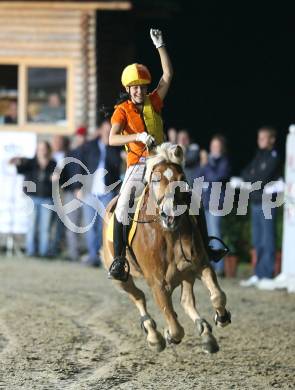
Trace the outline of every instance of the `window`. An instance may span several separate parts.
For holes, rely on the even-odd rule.
[[[73,104],[74,101],[72,84],[73,86],[73,64],[69,61],[65,62],[51,59],[16,59],[8,60],[0,59],[0,130],[7,130],[11,129],[15,130],[30,131],[40,133],[69,133],[74,131]]]
[[[17,124],[18,122],[18,65],[0,65],[0,124]]]
[[[66,115],[66,69],[64,68],[28,67],[28,95],[27,118],[28,122],[57,124],[63,126],[67,124]]]

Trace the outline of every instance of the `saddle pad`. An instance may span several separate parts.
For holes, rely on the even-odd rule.
[[[137,226],[137,222],[139,214],[143,200],[145,193],[147,187],[146,186],[142,193],[137,199],[136,197],[137,204],[135,213],[133,219],[136,221],[131,221],[131,224],[128,235],[128,244],[130,247],[135,234]],[[114,216],[114,212],[113,212],[110,218],[107,229],[107,237],[108,241],[113,242],[113,236]]]

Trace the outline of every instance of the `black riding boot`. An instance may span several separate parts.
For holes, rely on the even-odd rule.
[[[111,265],[108,272],[108,277],[114,279],[126,282],[128,280],[129,272],[129,264],[126,258],[126,232],[127,226],[125,226],[117,220],[116,215],[114,215],[114,227],[113,234],[114,256],[114,260]]]
[[[208,235],[207,224],[203,205],[201,204],[199,216],[197,218],[201,233],[203,239],[207,249],[207,253],[210,261],[217,262],[221,260],[229,251],[228,247],[223,243],[223,241],[216,237],[212,237]],[[219,241],[226,247],[222,249],[213,249],[210,245],[210,241],[214,239]]]

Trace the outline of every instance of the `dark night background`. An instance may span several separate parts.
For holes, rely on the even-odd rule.
[[[235,2],[208,1],[204,2],[176,1],[141,1],[134,2],[134,8],[131,12],[121,13],[109,12],[98,16],[101,27],[98,36],[103,46],[106,41],[110,43],[100,62],[101,78],[105,80],[111,78],[115,80],[106,94],[107,88],[100,90],[100,101],[109,105],[113,104],[120,90],[120,77],[123,67],[132,62],[144,63],[150,68],[154,82],[151,87],[156,86],[161,74],[160,62],[149,35],[150,27],[162,29],[175,72],[174,79],[166,99],[163,114],[166,129],[170,126],[188,129],[194,141],[207,148],[211,136],[217,132],[223,133],[229,140],[229,154],[233,164],[233,173],[237,174],[253,155],[256,145],[256,131],[262,125],[267,124],[276,127],[278,131],[278,140],[277,144],[280,154],[284,155],[286,136],[290,124],[295,122],[294,101],[294,62],[295,58],[294,45],[295,32],[292,8],[287,2],[260,2],[253,5],[246,2]]]

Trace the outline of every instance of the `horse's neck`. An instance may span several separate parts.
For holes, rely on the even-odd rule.
[[[145,193],[144,198],[142,205],[141,211],[145,216],[147,211],[154,211],[155,215],[147,215],[150,216],[150,217],[158,215],[158,209],[155,198],[151,193],[149,184],[147,184],[145,189]]]

